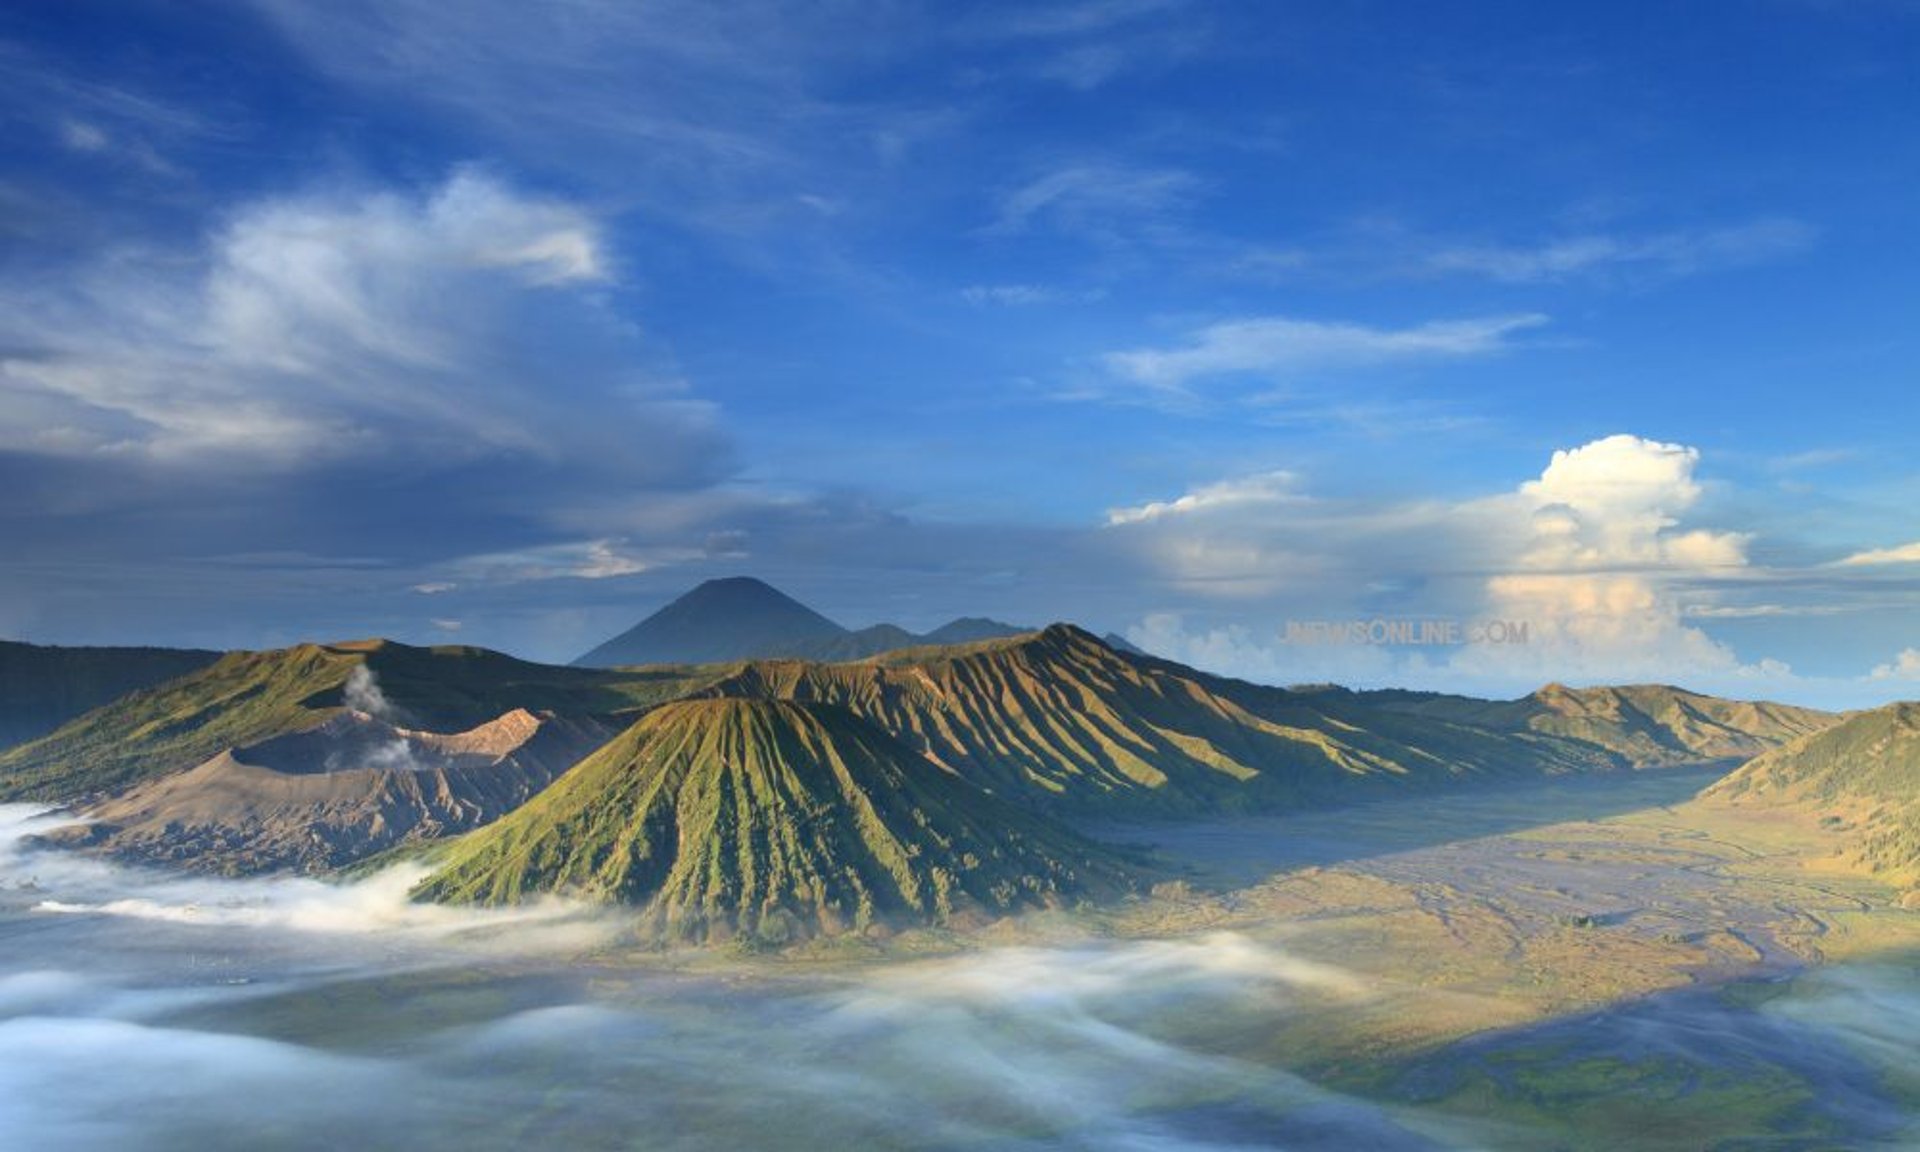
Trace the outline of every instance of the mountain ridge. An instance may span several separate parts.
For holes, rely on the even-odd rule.
[[[1606,685],[1574,689],[1554,681],[1518,699],[1501,701],[1398,689],[1358,691],[1334,686],[1319,686],[1305,690],[1327,698],[1347,697],[1363,705],[1424,717],[1442,718],[1515,734],[1528,733],[1586,745],[1623,767],[1646,768],[1725,760],[1744,760],[1837,722],[1839,714],[1768,701],[1745,701],[1713,697],[1667,684]]]
[[[349,705],[356,668],[364,669],[386,718],[404,726],[441,731],[469,728],[514,708],[605,720],[679,694],[718,673],[687,669],[656,669],[621,673],[534,664],[488,650],[463,646],[417,647],[381,640],[305,643],[282,649],[229,653],[193,673],[124,696],[76,718],[41,738],[0,752],[0,801],[36,800],[70,803],[117,792],[144,780],[194,768],[221,752],[318,726]]]
[[[1920,702],[1902,701],[1850,715],[1838,723],[1756,757],[1704,791],[1700,799],[1707,803],[1793,810],[1816,818],[1843,840],[1842,856],[1873,874],[1920,886]]]
[[[211,664],[223,655],[217,651],[139,646],[88,647],[54,646],[0,640],[0,751],[45,736],[71,720],[126,695],[194,672]]]
[[[1448,780],[1613,767],[1595,750],[1536,734],[1499,732],[1441,718],[1405,716],[1210,675],[1169,661],[1121,653],[1075,625],[1057,624],[1029,634],[957,647],[892,653],[857,663],[824,665],[798,661],[748,661],[695,695],[765,697],[837,704],[852,709],[951,772],[1042,811],[1101,816],[1255,811],[1325,802],[1394,783],[1437,784]]]

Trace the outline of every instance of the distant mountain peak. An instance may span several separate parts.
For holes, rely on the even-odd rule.
[[[613,667],[651,664],[699,664],[786,658],[832,661],[856,660],[906,648],[974,642],[1019,634],[1023,630],[985,618],[961,618],[923,636],[890,624],[875,624],[854,632],[754,576],[735,576],[704,581],[620,635],[578,658],[576,666]]]
[[[849,635],[845,628],[761,580],[738,576],[705,581],[649,616],[629,630],[575,660],[578,665],[604,667],[647,664],[724,662],[769,655],[800,654],[807,645],[833,641]]]

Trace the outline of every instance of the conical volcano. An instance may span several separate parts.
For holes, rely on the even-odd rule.
[[[1040,817],[1006,804],[935,766],[877,728],[836,706],[761,699],[690,700],[655,709],[520,810],[460,843],[444,868],[417,890],[422,899],[505,904],[547,891],[645,906],[649,923],[674,939],[701,941],[743,936],[777,941],[885,926],[940,924],[1068,903],[1130,889],[1135,876],[1116,855]]]
[[[618,636],[580,657],[575,663],[588,668],[646,664],[722,662],[773,654],[800,655],[811,647],[844,639],[849,634],[843,627],[756,578],[738,577],[706,581]]]

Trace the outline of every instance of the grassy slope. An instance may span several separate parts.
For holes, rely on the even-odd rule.
[[[1736,805],[1752,804],[1793,808],[1828,819],[1837,830],[1848,830],[1853,861],[1876,873],[1896,879],[1920,881],[1920,703],[1905,702],[1859,714],[1758,757],[1704,793],[1702,798]]]
[[[1020,638],[893,653],[865,663],[826,666],[786,661],[753,662],[713,685],[706,694],[832,702],[850,708],[957,774],[998,794],[1044,809],[1081,814],[1147,815],[1244,810],[1335,799],[1353,793],[1356,783],[1419,783],[1592,766],[1589,759],[1562,756],[1554,743],[1497,733],[1439,718],[1413,717],[1212,677],[1168,662],[1124,655],[1076,628],[1058,625]]]
[[[873,924],[938,924],[969,912],[997,914],[1121,890],[1132,884],[1127,870],[1111,853],[954,779],[843,709],[764,700],[712,699],[677,703],[653,711],[516,812],[460,842],[417,895],[449,902],[509,903],[546,891],[649,906],[652,921],[674,938],[777,937],[863,929]]]
[[[1720,699],[1665,685],[1638,685],[1573,689],[1555,684],[1513,701],[1492,701],[1433,693],[1390,691],[1353,693],[1339,688],[1317,693],[1327,697],[1347,697],[1372,708],[1434,719],[1445,719],[1511,734],[1530,734],[1568,745],[1585,745],[1595,757],[1617,767],[1655,767],[1754,756],[1838,721],[1836,714],[1788,705]]]
[[[0,640],[0,749],[39,738],[75,717],[129,693],[205,668],[220,657],[218,652],[180,649],[48,647]]]
[[[140,781],[190,769],[224,750],[317,726],[343,706],[345,684],[355,665],[367,664],[403,724],[439,731],[455,731],[481,724],[513,708],[613,719],[712,680],[722,669],[664,668],[618,673],[535,665],[481,649],[458,647],[418,648],[372,641],[228,654],[201,671],[128,696],[79,717],[45,737],[0,754],[0,800],[67,801],[119,790]]]
[[[325,717],[307,703],[312,697],[343,685],[357,658],[315,645],[270,652],[229,654],[200,672],[127,697],[82,716],[45,737],[0,755],[0,800],[64,800],[123,787],[141,779],[190,768],[225,749],[311,726]]]

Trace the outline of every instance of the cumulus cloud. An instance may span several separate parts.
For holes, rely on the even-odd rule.
[[[1485,357],[1511,349],[1514,335],[1547,324],[1547,317],[1537,314],[1519,314],[1434,322],[1403,328],[1386,328],[1353,323],[1266,317],[1220,322],[1194,332],[1181,346],[1118,351],[1105,356],[1106,368],[1121,379],[1155,389],[1180,390],[1194,381],[1214,377],[1244,375],[1277,378],[1318,370],[1364,368],[1388,363]]]
[[[1907,681],[1920,682],[1920,648],[1905,648],[1894,659],[1886,663],[1875,666],[1870,673],[1870,679],[1884,681]]]
[[[1745,536],[1699,529],[1680,531],[1678,517],[1697,502],[1701,490],[1694,477],[1697,449],[1617,434],[1574,449],[1555,452],[1539,479],[1521,484],[1515,504],[1528,520],[1528,539],[1519,554],[1487,584],[1489,615],[1532,625],[1528,646],[1519,650],[1473,649],[1460,658],[1469,666],[1495,659],[1509,664],[1522,659],[1548,675],[1603,675],[1617,679],[1671,676],[1675,670],[1725,672],[1739,667],[1733,652],[1682,620],[1682,602],[1671,585],[1675,578],[1717,576],[1746,565]]]
[[[1684,523],[1701,498],[1697,449],[1618,434],[1555,453],[1538,476],[1504,493],[1464,500],[1355,505],[1310,496],[1291,475],[1268,474],[1198,487],[1180,498],[1114,511],[1107,531],[1183,590],[1244,600],[1239,612],[1258,611],[1261,624],[1233,618],[1209,623],[1173,611],[1149,615],[1126,633],[1150,652],[1268,681],[1430,682],[1449,673],[1504,685],[1556,679],[1616,680],[1704,676],[1780,679],[1787,670],[1771,662],[1745,666],[1733,651],[1687,621],[1714,596],[1709,586],[1748,572],[1747,536]],[[1285,625],[1416,618],[1457,624],[1458,643],[1410,651],[1371,646],[1312,646],[1290,641]]]

